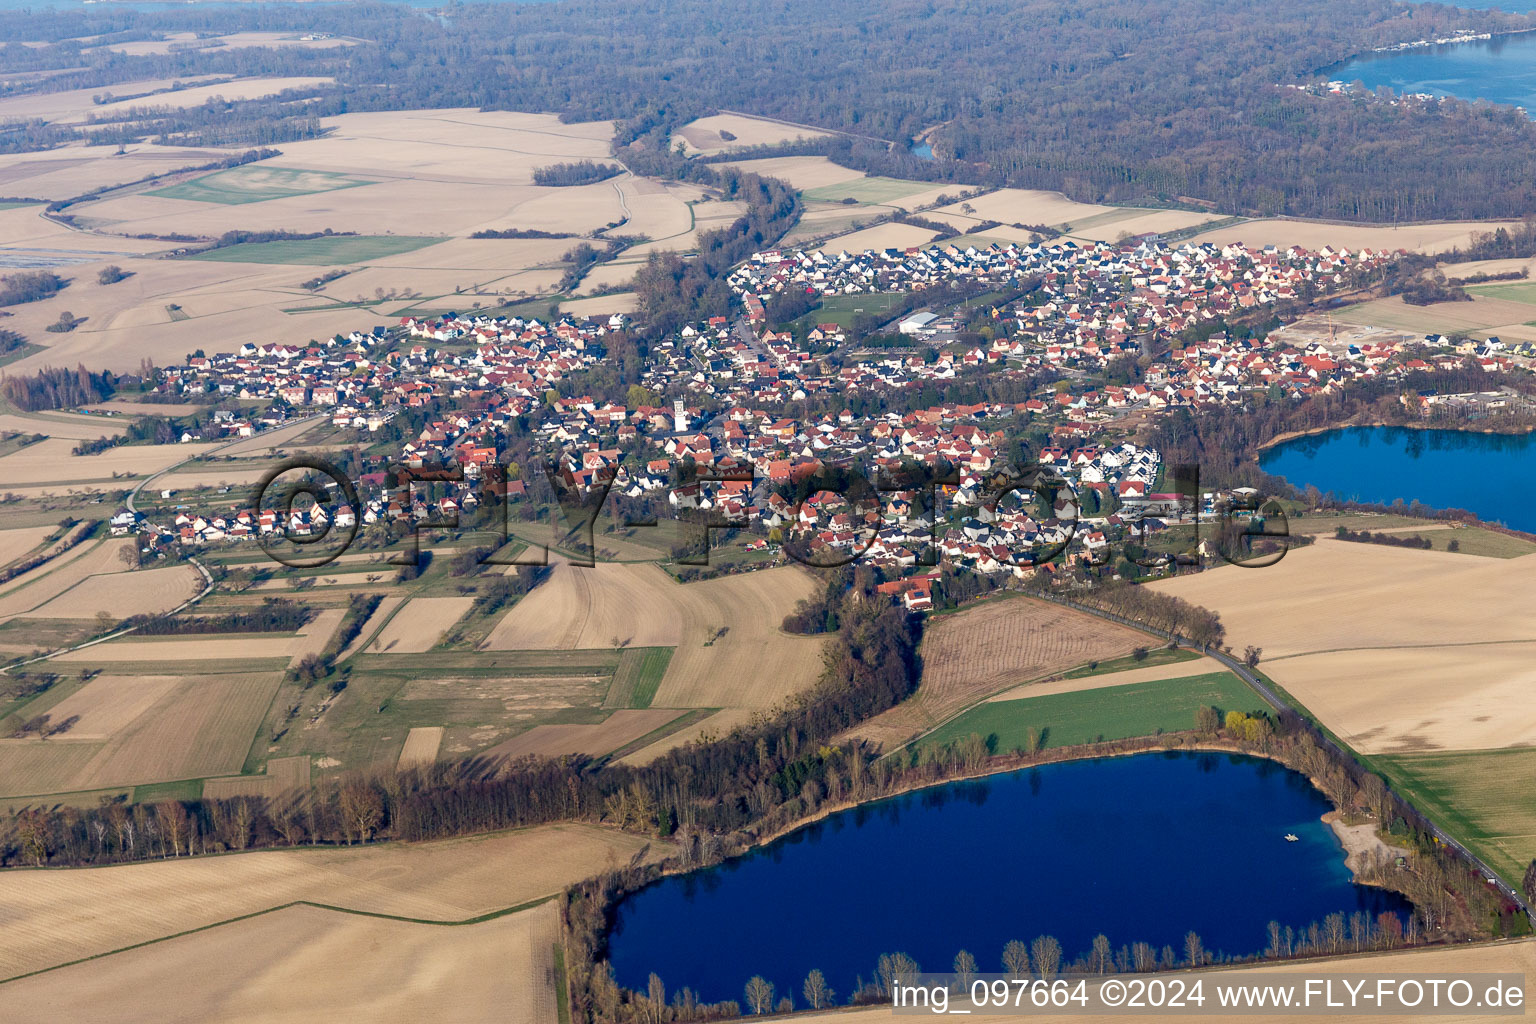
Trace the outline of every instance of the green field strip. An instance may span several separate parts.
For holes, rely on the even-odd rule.
[[[1238,677],[1224,671],[1180,678],[981,703],[956,717],[919,740],[924,745],[940,745],[964,739],[973,734],[995,738],[996,750],[1005,751],[1027,745],[1029,729],[1033,728],[1042,746],[1067,746],[1193,729],[1196,709],[1207,706],[1246,712],[1258,710],[1263,700]]]

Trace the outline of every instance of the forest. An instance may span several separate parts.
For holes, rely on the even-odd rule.
[[[390,5],[288,5],[249,9],[93,10],[0,15],[6,39],[59,40],[58,46],[0,48],[0,66],[9,72],[60,72],[18,88],[111,90],[131,82],[196,74],[334,76],[338,81],[265,100],[154,111],[145,123],[100,123],[106,141],[136,136],[186,144],[263,145],[323,133],[322,117],[343,112],[452,106],[555,111],[568,119],[621,121],[614,155],[637,173],[654,174],[687,162],[670,148],[676,127],[722,107],[857,133],[865,139],[825,144],[836,160],[880,173],[969,183],[1058,189],[1083,201],[1168,201],[1199,196],[1229,213],[1284,214],[1378,222],[1524,215],[1536,197],[1536,126],[1517,108],[1455,101],[1425,103],[1359,91],[1340,97],[1287,88],[1322,81],[1334,64],[1373,48],[1463,30],[1498,32],[1530,29],[1530,16],[1383,0],[1199,0],[982,0],[901,0],[873,6],[850,0],[791,0],[769,7],[743,0],[676,0],[663,5],[636,5],[617,0],[566,0],[557,4],[466,4],[441,18]],[[127,41],[166,31],[327,31],[354,36],[364,25],[369,41],[342,51],[203,48],[132,57],[87,48],[74,39],[93,34]],[[0,134],[0,150],[44,148],[78,136],[82,129],[22,122]],[[905,141],[933,127],[934,161],[907,154]]]

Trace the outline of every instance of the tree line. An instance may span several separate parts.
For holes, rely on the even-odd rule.
[[[539,167],[533,171],[534,183],[541,186],[576,186],[590,184],[602,181],[620,174],[624,169],[617,164],[587,160],[561,163]]]

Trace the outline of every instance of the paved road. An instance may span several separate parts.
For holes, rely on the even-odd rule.
[[[1421,809],[1416,808],[1427,824],[1432,835],[1445,845],[1457,851],[1487,878],[1492,879],[1496,888],[1521,908],[1536,926],[1536,912],[1520,892],[1508,885],[1484,862],[1456,839],[1427,817]],[[1201,648],[1205,654],[1219,661],[1250,686],[1278,711],[1293,711],[1298,710],[1283,699],[1264,681],[1239,660],[1217,649]],[[1182,639],[1117,615],[1047,595],[1036,595],[1080,611],[1147,632],[1177,640]],[[1355,760],[1355,754],[1326,736],[1322,736],[1322,741],[1351,761]]]

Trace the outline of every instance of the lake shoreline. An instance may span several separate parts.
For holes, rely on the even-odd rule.
[[[1260,454],[1276,446],[1301,438],[1355,428],[1398,428],[1429,431],[1439,430],[1472,434],[1518,436],[1536,432],[1536,426],[1524,426],[1512,425],[1505,428],[1460,426],[1423,423],[1395,423],[1384,421],[1345,422],[1283,433],[1255,447],[1253,459],[1258,463]]]
[[[998,793],[1025,791],[1037,784],[1028,769],[1049,764],[1075,764],[1085,768],[1084,762],[1098,762],[1104,767],[1090,770],[1099,776],[1108,768],[1114,778],[1187,779],[1198,765],[1200,774],[1230,767],[1243,778],[1256,771],[1262,779],[1273,771],[1264,762],[1283,770],[1273,784],[1298,795],[1306,793],[1299,806],[1310,806],[1306,821],[1283,815],[1272,819],[1273,835],[1262,829],[1245,843],[1245,850],[1255,841],[1269,838],[1280,852],[1280,863],[1290,863],[1282,833],[1293,832],[1303,835],[1308,862],[1317,866],[1305,870],[1330,879],[1328,893],[1353,891],[1362,895],[1344,898],[1350,905],[1357,899],[1369,910],[1374,901],[1387,900],[1397,914],[1412,913],[1412,906],[1401,886],[1395,884],[1390,864],[1368,854],[1374,835],[1375,823],[1369,821],[1345,827],[1338,810],[1316,778],[1285,763],[1280,756],[1246,748],[1244,744],[1218,739],[1197,740],[1188,734],[1169,734],[1155,737],[1142,737],[1133,743],[1086,745],[1057,754],[1048,751],[1032,756],[1007,756],[960,768],[950,777],[923,779],[882,792],[878,797],[829,803],[783,827],[765,831],[748,842],[746,833],[737,833],[734,841],[727,840],[723,858],[709,858],[692,869],[684,869],[680,859],[628,876],[615,887],[605,887],[602,896],[608,922],[599,941],[625,986],[644,978],[646,967],[668,977],[666,967],[678,965],[649,963],[650,959],[636,952],[656,940],[657,922],[667,920],[672,901],[694,898],[680,894],[697,891],[700,895],[715,891],[710,880],[724,880],[728,891],[736,871],[752,872],[777,871],[781,861],[792,864],[800,846],[821,841],[844,832],[843,826],[828,826],[832,831],[789,840],[792,845],[763,853],[763,848],[843,811],[858,809],[863,813],[845,823],[862,829],[866,823],[887,822],[882,828],[893,838],[904,828],[918,827],[916,822],[909,824],[901,817],[922,807],[944,807],[952,800],[961,805],[972,805],[969,819],[974,826],[1012,808],[1005,798],[999,809],[979,810],[991,789],[979,790],[963,787],[925,797],[914,794],[955,783],[985,781],[994,778],[1005,787]],[[1155,753],[1200,755],[1225,754],[1227,759],[1194,757],[1158,758],[1146,764],[1147,776],[1134,766],[1122,764],[1124,757]],[[1116,914],[1111,907],[1101,907],[1106,925],[1113,921],[1115,929],[1132,930],[1137,919],[1131,906]],[[756,964],[738,956],[743,977],[755,970],[777,982],[789,979],[788,972],[781,979]],[[1072,842],[1070,819],[1058,826],[1066,831],[1053,833],[1070,848]],[[1214,849],[1226,849],[1220,828],[1213,833]],[[680,876],[698,876],[698,890],[688,888],[692,880],[680,882]],[[630,947],[606,947],[621,934]],[[1203,850],[1207,845],[1203,836],[1187,839]],[[1373,884],[1360,877],[1363,872],[1371,872],[1380,880]],[[1222,948],[1247,947],[1229,938]],[[1049,790],[1055,776],[1038,780]],[[829,958],[840,971],[845,965],[834,955]],[[970,939],[960,939],[961,948],[971,948]],[[1155,784],[1144,781],[1131,786],[1135,789]],[[1154,834],[1145,840],[1161,847]],[[1122,761],[1118,769],[1110,768],[1110,761]],[[1315,831],[1314,821],[1326,827],[1320,832]],[[726,897],[724,907],[731,908],[731,897]],[[743,884],[739,876],[734,885],[739,890]],[[718,899],[714,913],[721,913]],[[987,932],[987,939],[998,938]],[[1310,887],[1297,893],[1314,891]]]
[[[1221,740],[1193,740],[1189,742],[1170,742],[1191,734],[1172,733],[1159,737],[1138,737],[1106,743],[1106,747],[1132,743],[1140,744],[1130,749],[1075,749],[1062,757],[1041,756],[1044,752],[1033,755],[995,756],[978,771],[961,773],[938,779],[909,783],[872,798],[824,804],[815,812],[777,830],[755,837],[739,850],[721,859],[722,864],[762,848],[836,814],[922,791],[957,783],[980,780],[1043,766],[1169,752],[1234,754],[1269,761],[1297,774],[1303,774],[1285,763],[1278,755],[1244,748],[1237,743]],[[1319,819],[1331,827],[1343,850],[1346,867],[1354,884],[1377,887],[1406,896],[1402,891],[1360,878],[1365,851],[1372,846],[1356,833],[1347,836],[1342,830],[1361,827],[1343,825],[1343,811],[1336,806],[1315,777],[1305,776],[1312,788],[1332,806]],[[689,873],[699,868],[663,867],[651,881]]]

